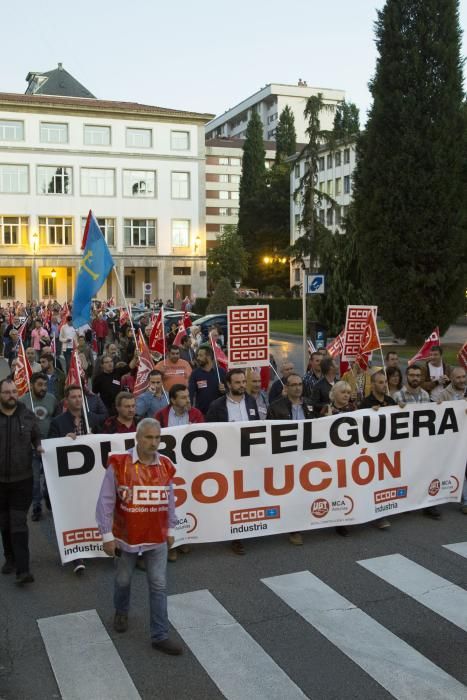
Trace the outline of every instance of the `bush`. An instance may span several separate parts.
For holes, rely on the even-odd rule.
[[[217,284],[213,294],[209,301],[206,311],[207,314],[220,313],[226,313],[227,307],[236,305],[236,296],[229,280],[225,278],[221,278]]]

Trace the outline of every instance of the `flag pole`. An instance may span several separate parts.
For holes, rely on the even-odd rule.
[[[136,336],[132,318],[131,309],[127,302],[123,288],[117,272],[116,266],[114,264],[113,269],[117,282],[119,288],[124,301],[125,306],[129,317],[129,321],[135,340],[136,345]]]
[[[31,408],[32,412],[35,412],[34,404],[33,404],[31,388],[30,383],[30,378],[27,369],[26,365],[25,368],[24,366],[26,378],[31,404]],[[23,360],[25,360],[26,359],[24,347],[21,337],[19,338],[22,351]]]
[[[283,383],[281,378],[279,375],[271,362],[269,362],[269,365],[270,367],[273,371],[277,378],[281,383],[284,387],[284,383]]]
[[[84,389],[82,380],[81,371],[81,367],[78,355],[77,349],[74,350],[75,359],[78,375],[80,387],[81,387],[82,397],[83,412],[87,433],[87,434],[91,434],[88,417],[86,405],[86,401]]]
[[[209,337],[214,358],[214,361],[218,378],[219,385],[221,382],[219,370],[216,354],[214,349],[214,345],[211,333],[213,331],[209,332]]]

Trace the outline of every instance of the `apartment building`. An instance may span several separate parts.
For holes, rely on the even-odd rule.
[[[349,205],[352,199],[352,190],[353,186],[352,177],[356,162],[356,142],[354,140],[348,143],[338,145],[331,151],[327,146],[321,149],[318,162],[318,176],[317,189],[330,196],[334,200],[334,204],[328,202],[323,198],[319,206],[318,215],[320,222],[335,234],[343,234],[342,222],[347,213]],[[297,154],[293,160],[293,165],[290,176],[291,203],[290,208],[290,240],[292,246],[303,233],[300,224],[302,204],[301,196],[293,196],[298,187],[307,167],[306,158]],[[291,267],[291,286],[301,283],[301,271],[299,267]]]
[[[206,126],[206,136],[207,140],[225,138],[244,139],[249,119],[254,111],[258,112],[263,125],[263,137],[265,141],[275,140],[275,132],[280,114],[287,104],[294,113],[297,142],[307,142],[306,129],[307,125],[304,115],[305,106],[309,97],[320,93],[327,108],[323,110],[320,116],[321,129],[332,129],[336,106],[346,98],[344,90],[314,87],[309,87],[305,81],[299,80],[297,85],[269,84],[212,120]]]
[[[217,238],[223,232],[225,225],[237,225],[239,212],[239,191],[242,163],[244,139],[213,139],[206,141],[206,245],[207,249],[215,246]],[[275,156],[275,142],[266,142],[264,146],[265,150],[265,162],[266,168],[270,168],[274,162]]]
[[[143,299],[143,283],[152,283],[152,297],[167,299],[194,293],[199,296],[206,295],[206,256],[205,147],[204,128],[211,115],[125,102],[102,100],[90,97],[43,94],[34,87],[47,90],[46,74],[30,73],[27,94],[0,93],[0,301],[56,298],[60,301],[71,298],[80,266],[82,233],[88,211],[92,209],[98,220],[116,265],[128,300]],[[115,277],[111,275],[99,294],[101,298],[121,298]]]

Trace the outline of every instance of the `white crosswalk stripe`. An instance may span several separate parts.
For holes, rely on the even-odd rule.
[[[61,695],[64,700],[82,700],[86,698],[94,700],[140,700],[140,696],[114,645],[95,610],[88,610],[75,613],[39,619],[38,624]]]
[[[169,619],[214,682],[228,700],[245,700],[249,699],[262,700],[302,700],[306,697],[287,675],[216,599],[208,590],[201,590],[194,592],[169,596]]]
[[[262,579],[264,584],[379,683],[396,698],[403,700],[466,700],[467,688],[366,614],[308,571]]]
[[[360,565],[428,608],[467,632],[467,591],[443,578],[414,562],[399,554],[394,554],[358,561]]]
[[[458,542],[460,543],[456,543],[445,545],[443,545],[443,547],[455,553],[456,553],[465,558],[467,558],[467,542]]]

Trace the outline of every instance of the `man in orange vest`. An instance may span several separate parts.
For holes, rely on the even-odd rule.
[[[152,418],[145,418],[138,425],[136,433],[136,446],[127,452],[110,455],[96,509],[96,519],[103,538],[103,547],[106,554],[117,558],[117,563],[114,590],[114,604],[115,608],[114,629],[118,632],[125,632],[128,627],[128,617],[132,574],[136,565],[138,554],[142,553],[146,568],[150,597],[150,629],[153,648],[170,655],[182,654],[182,648],[168,638],[168,626],[166,580],[167,550],[174,542],[174,528],[176,523],[173,484],[175,466],[169,458],[158,453],[160,438],[160,423]]]

